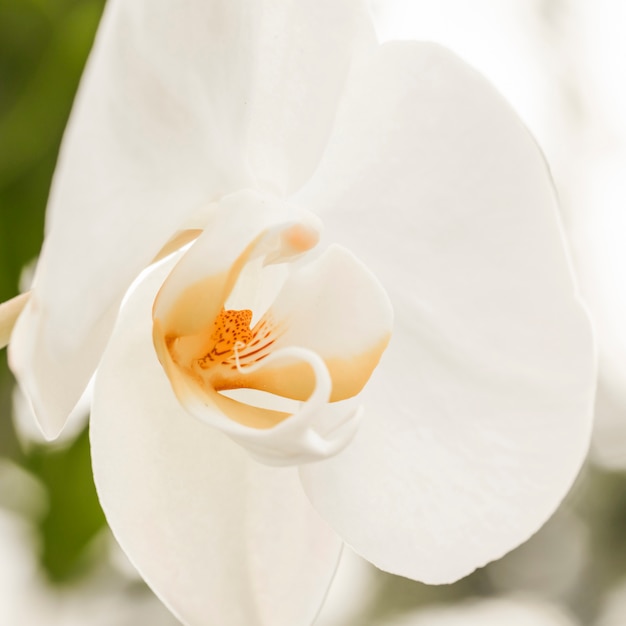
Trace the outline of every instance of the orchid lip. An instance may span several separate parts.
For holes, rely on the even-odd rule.
[[[328,369],[318,353],[296,346],[286,347],[268,354],[265,360],[242,367],[239,358],[239,346],[235,344],[235,358],[237,371],[245,375],[254,373],[276,361],[287,359],[306,363],[314,372],[316,384],[312,394],[303,405],[304,409],[299,411],[299,419],[284,420],[273,428],[290,433],[290,451],[287,455],[280,445],[273,449],[266,446],[259,450],[258,459],[268,464],[299,464],[333,456],[342,450],[349,444],[356,432],[362,415],[362,406],[350,410],[338,423],[334,424],[332,432],[322,434],[316,431],[311,424],[317,413],[329,402],[332,388],[332,382]],[[252,442],[249,449],[253,457],[257,457]]]
[[[242,192],[215,213],[217,220],[251,224],[247,235],[235,246],[226,246],[215,227],[204,232],[180,259],[156,297],[153,309],[153,338],[157,355],[181,404],[198,419],[225,432],[248,450],[252,457],[269,465],[301,464],[333,456],[350,444],[363,414],[356,402],[334,406],[337,401],[355,397],[368,379],[389,339],[390,317],[386,295],[369,273],[347,252],[334,245],[311,261],[307,256],[319,243],[322,224],[316,216],[281,204],[253,192]],[[334,298],[321,292],[330,285],[337,294],[353,288],[372,292],[374,301],[383,300],[372,309],[382,322],[366,332],[366,341],[356,350],[349,338],[355,311],[332,310],[332,317],[314,315],[326,307],[335,307]],[[267,392],[270,398],[283,397],[297,402],[293,411],[261,407],[221,393],[243,388]],[[367,287],[350,285],[356,274]],[[205,266],[208,255],[213,255],[213,268]],[[333,328],[334,315],[342,322],[338,329]],[[337,274],[347,283],[333,285]],[[358,315],[370,315],[366,307],[360,307]]]

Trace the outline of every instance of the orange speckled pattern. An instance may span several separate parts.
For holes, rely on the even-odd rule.
[[[204,357],[198,359],[198,364],[203,368],[210,367],[213,362],[222,362],[233,354],[236,343],[248,344],[253,339],[253,333],[250,328],[250,324],[252,319],[252,311],[248,309],[242,310],[230,310],[222,309],[220,313],[214,322],[210,335],[211,348]]]

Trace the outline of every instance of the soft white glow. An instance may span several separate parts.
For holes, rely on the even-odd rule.
[[[512,597],[478,601],[467,601],[452,605],[428,608],[398,617],[385,622],[385,626],[576,626],[577,622],[571,617],[559,606],[541,602],[530,598],[521,597],[517,598]]]

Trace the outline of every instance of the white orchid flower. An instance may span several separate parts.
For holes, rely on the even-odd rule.
[[[552,513],[576,476],[588,446],[594,375],[593,341],[566,256],[550,175],[538,148],[515,114],[483,78],[442,47],[407,41],[378,46],[363,5],[354,0],[141,0],[110,0],[71,117],[51,194],[45,240],[31,296],[14,329],[10,349],[11,364],[48,437],[55,437],[97,367],[91,425],[94,472],[101,501],[116,538],[150,585],[186,625],[304,625],[312,623],[330,583],[344,541],[379,568],[429,583],[452,582],[525,541]]]

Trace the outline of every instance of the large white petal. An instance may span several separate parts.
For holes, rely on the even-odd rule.
[[[313,510],[302,491],[295,468],[269,468],[252,461],[245,451],[219,432],[192,418],[181,408],[154,353],[151,335],[151,307],[154,296],[169,267],[161,267],[138,286],[123,310],[97,375],[91,427],[94,473],[100,499],[115,536],[145,579],[184,623],[193,626],[309,626],[321,604],[337,564],[341,546],[337,537]]]
[[[390,295],[396,313],[393,339],[362,396],[367,411],[354,443],[336,458],[301,469],[304,485],[315,506],[354,549],[381,568],[430,583],[449,582],[498,557],[529,537],[550,515],[571,484],[585,456],[590,432],[594,373],[593,344],[586,316],[579,303],[564,248],[550,176],[540,152],[519,120],[486,81],[450,53],[432,44],[385,44],[362,81],[354,83],[344,102],[327,153],[313,181],[292,201],[322,214],[328,233],[353,250],[379,278]]]
[[[12,365],[32,400],[43,427],[50,436],[56,435],[94,370],[124,292],[134,278],[178,230],[188,226],[203,227],[203,207],[223,194],[258,183],[276,190],[292,189],[309,176],[327,139],[345,79],[361,48],[373,44],[373,30],[358,2],[327,0],[255,0],[183,0],[174,6],[163,0],[109,1],[65,137],[49,204],[46,235],[32,298],[13,336]]]
[[[250,91],[249,124],[246,147],[250,166],[258,184],[281,195],[295,190],[310,177],[326,145],[337,110],[337,105],[350,73],[365,63],[369,53],[374,51],[378,45],[371,21],[363,3],[359,0],[238,0],[245,5],[255,29],[254,69],[253,82]]]

